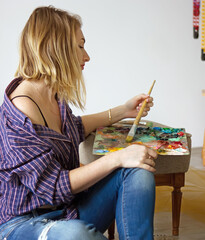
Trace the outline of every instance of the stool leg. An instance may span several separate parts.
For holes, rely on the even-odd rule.
[[[108,232],[108,239],[110,240],[114,240],[115,239],[114,235],[115,229],[115,222],[114,220],[110,226],[109,225]]]
[[[174,236],[178,236],[179,235],[179,231],[180,215],[181,205],[182,193],[180,187],[174,187],[174,189],[172,193],[172,224],[173,226],[172,233]]]
[[[180,213],[181,207],[181,202],[182,196],[181,187],[185,186],[184,185],[185,179],[185,173],[175,173],[173,179],[173,189],[174,187],[172,194],[172,224],[173,226],[172,233],[174,236],[178,236],[179,234]]]

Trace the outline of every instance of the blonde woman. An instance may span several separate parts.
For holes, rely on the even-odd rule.
[[[103,234],[116,217],[119,239],[153,239],[153,219],[155,196],[155,186],[153,174],[157,154],[152,150],[140,145],[131,146],[103,157],[81,168],[79,162],[78,146],[92,131],[101,126],[106,126],[128,117],[136,117],[141,104],[145,99],[148,103],[143,115],[146,116],[153,104],[153,99],[145,94],[138,95],[124,104],[101,113],[79,117],[73,115],[68,103],[79,107],[83,109],[85,101],[85,89],[82,72],[86,64],[90,59],[84,47],[85,43],[85,38],[82,32],[80,17],[53,7],[39,7],[33,11],[22,32],[20,43],[20,59],[15,79],[8,86],[5,91],[4,101],[0,109],[0,218],[0,233],[1,239],[14,240],[33,239],[64,240],[101,240],[106,238]]]

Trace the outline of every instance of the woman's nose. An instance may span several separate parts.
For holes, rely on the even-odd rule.
[[[86,62],[90,61],[90,58],[86,50],[85,49],[84,61]]]

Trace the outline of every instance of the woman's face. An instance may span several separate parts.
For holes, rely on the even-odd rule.
[[[86,61],[87,63],[90,59],[90,58],[86,51],[84,47],[85,41],[84,35],[83,34],[80,28],[78,28],[78,30],[76,32],[77,49],[77,53],[78,59],[80,63],[80,65],[83,71],[85,64]]]

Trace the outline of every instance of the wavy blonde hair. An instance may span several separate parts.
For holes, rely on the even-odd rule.
[[[85,103],[85,96],[86,94],[84,80],[82,74],[82,70],[77,55],[76,30],[82,26],[80,17],[78,15],[74,15],[62,10],[50,6],[48,7],[40,7],[35,9],[28,20],[22,32],[20,40],[20,54],[19,65],[15,75],[24,79],[38,79],[36,80],[44,79],[47,85],[56,91],[60,100],[65,100],[82,109],[84,109]]]

